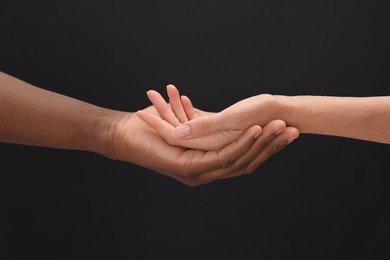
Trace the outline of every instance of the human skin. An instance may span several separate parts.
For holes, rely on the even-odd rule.
[[[158,112],[158,116],[146,110],[141,110],[136,113],[138,117],[147,123],[157,131],[170,144],[194,149],[198,149],[207,151],[220,149],[238,138],[245,130],[245,128],[227,128],[197,136],[197,138],[189,138],[185,140],[179,139],[174,134],[175,127],[198,120],[202,118],[208,118],[217,115],[217,113],[208,112],[197,109],[194,108],[190,99],[186,96],[180,96],[178,89],[173,85],[171,84],[167,86],[167,93],[169,98],[169,102],[168,104],[159,92],[152,90],[147,92],[148,97]],[[299,131],[293,127],[287,127],[284,131],[286,136],[288,136],[284,145],[287,145],[299,137]],[[276,136],[281,132],[275,132]],[[284,125],[284,122],[279,122]]]
[[[168,144],[155,130],[132,113],[114,110],[101,107],[34,86],[10,75],[0,72],[0,142],[49,147],[60,149],[80,150],[98,153],[112,159],[125,161],[148,168],[191,186],[195,186],[224,178],[236,176],[252,172],[277,151],[281,149],[290,137],[284,122],[279,120],[273,121],[263,128],[257,125],[248,126],[236,139],[229,142],[219,150],[211,151],[206,151],[182,148]],[[144,109],[159,118],[159,113],[151,106]]]
[[[162,130],[163,128],[158,129],[159,133],[166,139],[172,139],[172,142],[179,143],[183,146],[191,147],[195,139],[225,131],[241,131],[250,125],[255,124],[262,126],[277,118],[285,121],[288,126],[296,127],[300,133],[326,135],[357,139],[381,143],[390,144],[390,97],[386,96],[366,97],[345,97],[323,96],[287,96],[279,95],[261,94],[240,101],[225,109],[218,113],[208,115],[196,118],[192,120],[179,125],[168,135]]]

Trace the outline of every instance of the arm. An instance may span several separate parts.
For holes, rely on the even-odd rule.
[[[108,130],[125,114],[119,114],[111,110],[105,109],[59,94],[39,88],[4,73],[0,72],[0,117],[1,121],[0,134],[0,141],[5,142],[51,147],[56,148],[86,150],[97,152],[105,149],[104,145],[107,141],[100,142],[96,142],[97,139],[102,139],[106,137],[104,131]]]
[[[263,129],[255,125],[250,127],[244,132],[238,138],[217,151],[202,151],[182,148],[170,145],[151,127],[136,117],[134,113],[112,110],[100,107],[56,93],[39,88],[6,74],[0,72],[0,141],[20,144],[42,146],[63,149],[74,149],[95,152],[110,158],[130,162],[159,172],[191,186],[207,183],[218,179],[231,177],[252,172],[275,152],[283,146],[286,136],[281,135],[277,139],[271,134],[276,130],[281,131],[285,129],[285,125],[277,122]],[[145,109],[157,115],[157,111],[152,107]]]
[[[284,96],[276,96],[279,106],[281,116],[288,124],[296,126],[303,133],[330,135],[371,141],[390,144],[390,97],[365,97],[361,98],[353,97],[337,97],[315,96],[296,96],[292,97]]]
[[[297,127],[301,133],[306,133],[338,136],[390,144],[390,97],[366,97],[362,98],[352,97],[300,96],[275,96],[264,94],[242,100],[215,115],[202,118],[198,118],[176,128],[175,133],[176,138],[181,139],[186,139],[200,136],[225,129],[244,129],[249,124],[255,124],[264,125],[274,118],[279,118],[285,121],[287,125]]]

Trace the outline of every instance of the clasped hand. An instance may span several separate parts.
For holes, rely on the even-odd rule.
[[[189,98],[185,96],[181,96],[177,88],[172,85],[167,85],[167,92],[169,99],[168,104],[158,91],[151,90],[146,93],[153,105],[136,113],[141,122],[137,122],[138,126],[144,128],[143,134],[150,136],[146,138],[138,138],[138,140],[150,140],[147,146],[152,146],[144,156],[138,151],[138,164],[143,165],[174,178],[190,186],[195,186],[220,179],[251,173],[269,158],[299,136],[298,130],[293,127],[287,127],[284,121],[274,118],[268,113],[263,119],[263,123],[259,125],[253,115],[253,111],[259,111],[258,107],[253,107],[258,101],[254,102],[250,99],[258,98],[262,99],[261,105],[269,111],[272,107],[272,96],[262,95],[244,100],[218,113],[207,112],[194,108]],[[145,147],[144,143],[138,147]]]

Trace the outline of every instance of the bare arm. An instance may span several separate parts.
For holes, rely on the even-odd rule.
[[[100,107],[72,98],[36,87],[28,83],[6,74],[0,72],[0,142],[5,142],[65,149],[83,150],[99,153],[109,158],[133,163],[153,170],[175,179],[188,185],[194,186],[225,178],[236,176],[252,172],[278,150],[283,147],[290,135],[286,133],[276,137],[272,134],[276,131],[283,132],[286,128],[285,123],[281,121],[273,121],[263,129],[259,126],[255,125],[249,127],[240,135],[221,149],[214,151],[203,151],[183,148],[168,144],[154,129],[130,112],[123,112]],[[158,116],[158,113],[152,106],[145,110]]]
[[[292,97],[282,96],[276,96],[280,107],[281,118],[285,120],[287,124],[296,126],[303,133],[330,135],[359,139],[390,144],[390,97],[365,97],[361,98],[353,97],[337,97],[315,96],[296,96]]]
[[[0,117],[1,121],[0,134],[0,141],[23,144],[43,146],[57,148],[85,150],[99,152],[103,149],[102,144],[106,142],[96,142],[104,137],[103,130],[109,128],[118,117],[118,113],[110,110],[101,108],[91,104],[53,92],[42,89],[4,73],[0,72]]]
[[[219,113],[205,117],[197,118],[180,126],[175,129],[175,138],[188,140],[211,133],[228,129],[233,130],[238,130],[245,129],[248,125],[255,124],[264,125],[276,118],[283,120],[290,126],[296,127],[302,133],[306,133],[337,136],[390,144],[390,97],[362,97],[364,98],[350,97],[312,96],[275,96],[263,94],[245,99],[227,108]]]

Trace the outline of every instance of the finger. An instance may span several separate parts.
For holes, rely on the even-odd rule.
[[[261,152],[247,167],[248,174],[249,173],[254,171],[273,155],[275,154],[284,148],[293,141],[299,137],[299,130],[293,127],[287,127],[285,131],[284,131],[273,139]]]
[[[197,117],[197,115],[196,111],[193,106],[191,101],[188,97],[183,95],[182,97],[181,95],[181,102],[182,104],[188,119],[191,120]]]
[[[256,139],[261,133],[263,129],[259,126],[256,125],[251,127],[241,135],[241,137],[228,145],[221,150],[217,151],[210,151],[204,154],[200,161],[192,161],[195,163],[194,167],[200,167],[197,172],[199,172],[195,179],[201,183],[205,183],[215,179],[214,175],[215,176],[219,176],[224,175],[231,174],[231,166],[250,149],[256,141]]]
[[[219,133],[215,135],[212,135],[205,137],[190,139],[184,139],[184,140],[176,138],[173,133],[175,128],[170,124],[157,115],[146,110],[141,110],[136,113],[137,117],[146,123],[154,129],[168,144],[182,147],[205,151],[219,150],[227,145],[241,136],[244,131],[236,132],[231,131],[224,133]]]
[[[271,143],[274,149],[279,142],[284,143],[281,136],[286,130],[286,125],[284,121],[280,120],[273,120],[263,128],[263,132],[251,149],[241,158],[236,163],[233,167],[233,174],[224,178],[234,177],[242,175],[251,173],[271,156],[271,154],[268,156],[263,156],[269,154],[269,148]],[[259,157],[263,158],[261,161]],[[258,164],[253,164],[255,162]]]
[[[136,112],[136,116],[149,125],[159,134],[164,138],[166,142],[172,145],[175,145],[175,137],[174,139],[172,132],[173,134],[174,127],[166,121],[164,120],[160,117],[154,114],[144,110],[141,110]]]
[[[286,130],[286,124],[284,121],[280,120],[274,120],[269,123],[263,128],[263,132],[251,149],[241,158],[237,161],[236,165],[233,166],[238,169],[245,168],[264,150],[267,145],[271,142],[281,133]]]
[[[223,118],[220,113],[218,113],[207,116],[198,117],[179,126],[174,130],[174,134],[177,138],[182,139],[186,139],[198,137],[210,134],[216,131],[230,129],[227,124],[230,123],[228,119]]]
[[[162,119],[166,120],[169,123],[175,127],[180,125],[181,124],[172,110],[170,106],[160,94],[159,92],[152,90],[151,90],[147,92],[147,95],[149,99],[152,103],[160,115]]]
[[[253,169],[247,168],[258,156],[277,135],[282,132],[286,129],[286,125],[284,121],[280,120],[274,120],[265,126],[261,135],[257,139],[253,146],[241,157],[233,164],[231,166],[231,174],[222,176],[215,175],[211,178],[217,179],[228,178],[248,173]]]
[[[169,97],[169,101],[171,108],[179,121],[182,123],[184,123],[188,121],[188,119],[183,107],[180,97],[179,91],[178,90],[174,85],[170,84],[167,87],[167,92]]]

